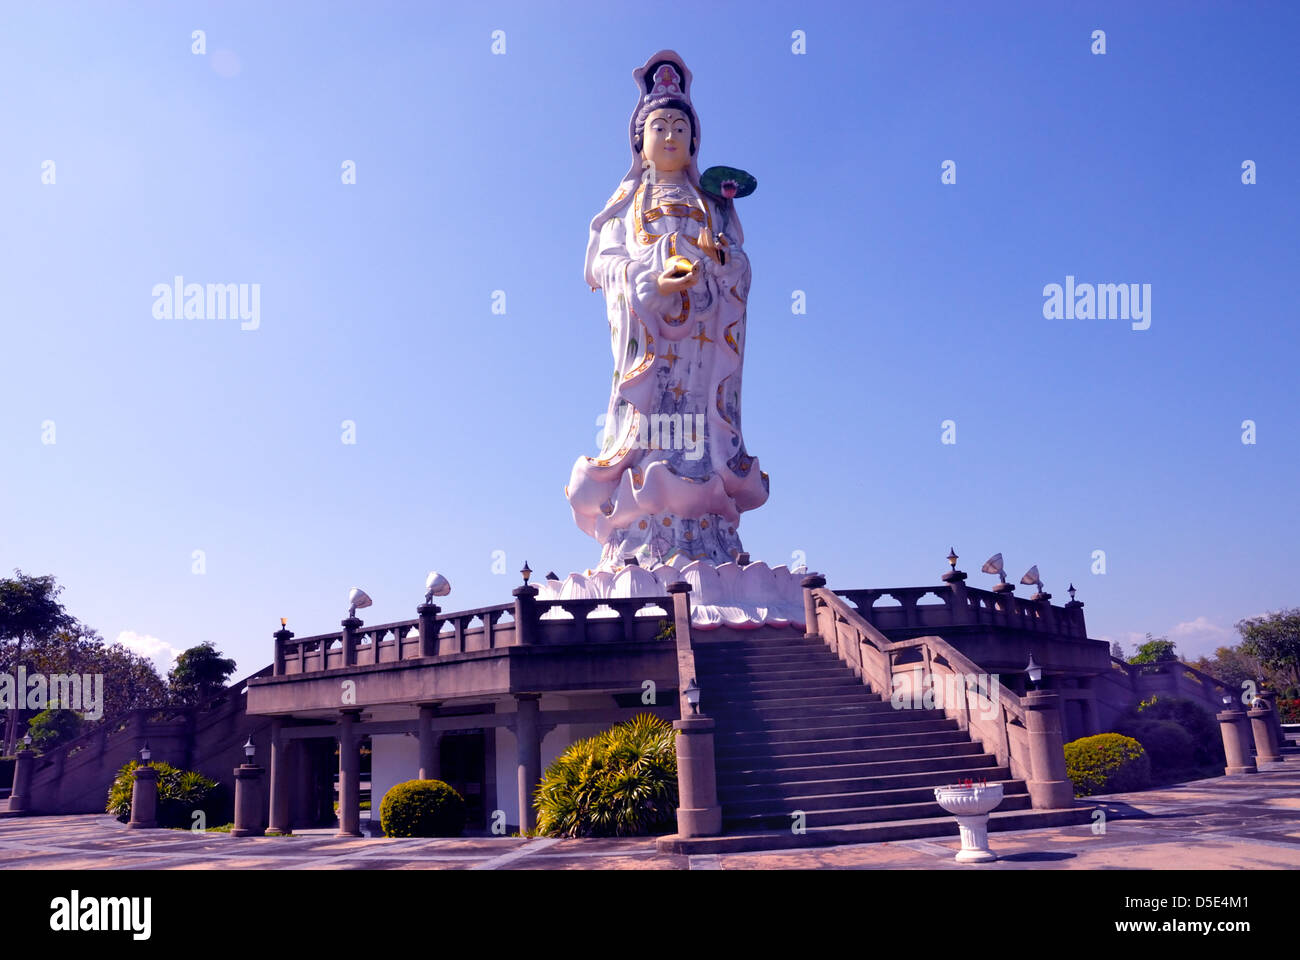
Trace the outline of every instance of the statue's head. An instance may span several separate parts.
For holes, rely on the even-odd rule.
[[[643,159],[651,162],[658,171],[668,173],[676,172],[688,166],[697,149],[697,139],[695,117],[690,105],[681,99],[672,97],[646,99],[637,114],[634,129],[633,147]]]

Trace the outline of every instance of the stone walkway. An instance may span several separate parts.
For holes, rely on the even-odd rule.
[[[0,869],[437,869],[492,870],[544,869],[727,870],[844,868],[863,869],[1300,869],[1300,757],[1292,757],[1253,776],[1223,777],[1149,791],[1096,798],[1106,814],[1104,824],[990,834],[990,845],[1003,859],[986,865],[959,866],[951,859],[960,845],[955,837],[800,850],[694,856],[660,855],[653,839],[573,840],[490,838],[438,839],[337,839],[330,830],[309,831],[291,838],[233,838],[225,834],[196,834],[176,830],[132,831],[105,814],[0,819]]]

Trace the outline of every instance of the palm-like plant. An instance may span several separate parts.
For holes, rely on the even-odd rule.
[[[539,785],[534,804],[538,812],[537,832],[550,836],[589,837],[646,835],[672,828],[678,803],[677,774],[674,731],[669,723],[646,713],[592,737],[576,741],[548,767]]]

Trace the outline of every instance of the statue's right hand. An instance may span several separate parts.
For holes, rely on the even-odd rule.
[[[658,291],[662,295],[669,295],[679,293],[689,289],[697,283],[702,273],[702,261],[697,261],[690,272],[683,275],[674,273],[669,269],[660,274],[657,280]]]

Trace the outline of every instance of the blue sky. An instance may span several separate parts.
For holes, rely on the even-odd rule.
[[[712,4],[673,15],[638,4],[324,4],[280,3],[7,4],[0,13],[0,264],[5,300],[0,388],[0,568],[57,575],[69,611],[101,631],[162,652],[211,639],[247,673],[267,663],[280,615],[302,636],[336,628],[354,584],[374,596],[369,623],[413,617],[430,567],[451,579],[450,609],[507,601],[521,563],[562,574],[596,564],[600,548],[574,526],[562,491],[575,457],[593,452],[611,366],[603,305],[581,279],[588,223],[627,171],[633,69],[659,48],[676,48],[693,71],[702,163],[743,166],[760,184],[739,206],[753,268],[744,392],[746,444],[772,478],[770,502],[742,519],[746,549],[775,566],[799,551],[838,588],[936,583],[951,545],[978,586],[982,560],[1000,550],[1015,577],[1035,562],[1058,599],[1073,580],[1096,638],[1171,634],[1190,657],[1235,638],[1234,621],[1297,601],[1297,192],[1300,8],[1292,4]],[[1151,284],[1151,329],[1116,319],[1044,320],[1042,289],[1071,275],[1079,282]],[[260,323],[154,318],[152,288],[179,274],[189,282],[260,284]],[[1255,161],[1258,183],[1241,183],[1242,161]],[[792,291],[806,292],[807,314],[791,313]],[[506,291],[506,315],[492,313],[492,291]],[[1095,29],[1106,31],[1106,54],[1090,53]],[[940,183],[943,161],[956,162],[956,184]],[[1093,550],[1106,551],[1106,574],[1092,574]],[[1245,419],[1256,421],[1257,443],[1241,443]],[[956,421],[956,444],[940,443],[946,419]],[[356,444],[341,443],[343,420],[356,423]],[[505,31],[505,55],[492,54],[492,31]],[[341,183],[343,162],[355,162],[356,184]]]

